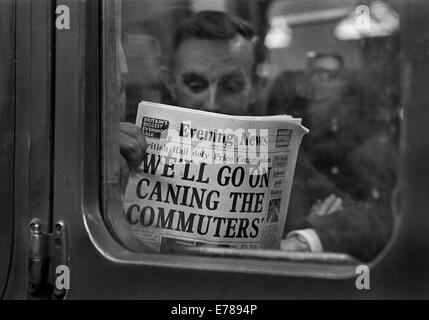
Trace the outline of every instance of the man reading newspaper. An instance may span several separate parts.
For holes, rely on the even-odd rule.
[[[174,56],[170,65],[160,70],[161,78],[178,106],[232,115],[248,115],[249,106],[257,100],[257,81],[256,70],[258,54],[255,33],[249,25],[237,18],[221,12],[206,11],[193,15],[182,23],[177,29],[174,36]],[[363,260],[370,260],[379,253],[389,238],[391,227],[390,217],[386,217],[386,210],[370,205],[355,202],[315,170],[304,154],[300,152],[296,166],[285,229],[284,239],[281,244],[281,250],[304,251],[327,251],[348,253]],[[130,167],[136,166],[143,158],[145,147],[144,138],[138,128],[127,124],[121,124],[121,153],[127,160]]]

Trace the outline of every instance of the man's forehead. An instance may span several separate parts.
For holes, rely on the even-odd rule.
[[[327,56],[325,57],[321,57],[317,59],[313,62],[313,68],[316,69],[334,70],[333,71],[340,69],[340,61],[334,57],[331,57]]]
[[[254,52],[253,44],[248,40],[240,36],[238,36],[232,39],[226,40],[187,39],[183,42],[176,51],[175,58],[175,68],[179,71],[195,71],[202,72],[206,71],[210,72],[215,71],[219,71],[225,69],[243,69],[250,72],[254,63]]]

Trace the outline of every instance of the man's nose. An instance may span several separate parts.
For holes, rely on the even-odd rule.
[[[218,102],[218,93],[216,85],[211,85],[204,100],[202,105],[202,109],[206,111],[216,112],[220,110],[220,106]]]

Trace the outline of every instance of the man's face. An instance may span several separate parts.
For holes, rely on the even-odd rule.
[[[321,101],[336,97],[342,92],[343,88],[343,83],[342,79],[338,77],[340,73],[341,69],[341,64],[339,60],[334,57],[327,56],[319,58],[314,61],[310,71],[310,82],[312,90],[312,94],[311,99],[314,101]]]
[[[253,44],[240,36],[230,40],[208,40],[190,39],[183,42],[176,51],[173,75],[173,82],[172,91],[178,104],[183,107],[233,115],[245,115],[252,100],[255,95],[253,88],[252,73],[254,61]]]

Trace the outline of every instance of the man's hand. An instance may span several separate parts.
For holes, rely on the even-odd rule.
[[[121,158],[120,156],[120,184],[123,192],[124,192],[128,181],[129,176],[129,172],[137,168],[143,160],[146,152],[146,141],[141,129],[131,123],[121,122],[120,127],[118,139],[119,141]]]
[[[293,251],[308,252],[312,251],[308,243],[302,238],[299,235],[295,234],[281,241],[280,250],[285,251]]]
[[[121,122],[120,125],[119,137],[120,151],[121,154],[127,163],[130,170],[136,169],[140,165],[144,158],[146,151],[146,141],[141,129],[131,123]]]
[[[342,199],[333,194],[332,194],[323,200],[324,201],[319,200],[314,203],[312,207],[310,212],[310,216],[327,216],[337,211],[339,211],[343,209],[343,203]]]

